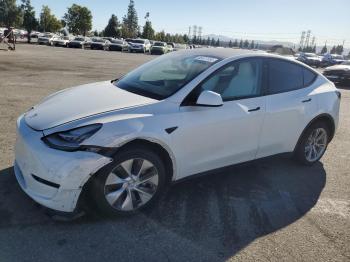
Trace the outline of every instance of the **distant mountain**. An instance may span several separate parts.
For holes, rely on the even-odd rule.
[[[268,41],[254,39],[255,42],[261,44],[259,45],[271,46],[280,44],[281,45],[285,46],[292,47],[296,46],[296,44],[291,42],[281,41],[274,40]],[[211,40],[211,38],[218,39],[223,42],[235,41],[236,39],[240,42],[241,38],[234,38],[222,35],[212,34],[208,34],[210,35],[205,35],[201,37],[205,39],[209,37]],[[242,39],[243,41],[246,39]],[[249,42],[251,41],[250,39]]]
[[[268,49],[270,47],[274,45],[282,45],[288,47],[294,48],[298,48],[298,44],[296,43],[285,41],[272,40],[268,41],[254,39],[254,42],[259,44],[260,47]],[[222,35],[213,34],[210,34],[202,36],[203,39],[207,39],[209,37],[210,39],[214,38],[215,40],[219,39],[221,42],[225,42],[234,41],[237,39],[239,42],[242,38],[234,38]],[[348,55],[350,51],[350,48],[344,48],[343,56],[344,55]],[[321,45],[316,47],[317,52],[320,52],[323,46],[324,45]],[[329,52],[332,47],[333,46],[329,45],[328,44],[328,50]],[[243,41],[246,39],[242,39]],[[251,40],[248,41],[251,42]]]

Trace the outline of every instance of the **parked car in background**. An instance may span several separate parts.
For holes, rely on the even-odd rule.
[[[91,45],[91,40],[89,38],[81,36],[78,36],[73,39],[73,40],[68,43],[68,47],[71,48],[80,48],[84,49],[85,48],[89,48]]]
[[[345,56],[334,54],[325,54],[322,59],[321,65],[323,66],[321,67],[328,67],[334,65],[340,64],[346,61],[344,57]]]
[[[53,46],[54,41],[60,38],[59,37],[59,36],[55,34],[51,33],[45,33],[41,35],[38,38],[38,44],[41,45],[48,45]]]
[[[125,38],[127,39],[123,39],[128,43],[131,43],[133,39],[129,38]]]
[[[150,41],[147,39],[132,39],[129,43],[129,51],[132,52],[140,52],[145,53],[150,51],[151,47]]]
[[[153,54],[157,54],[159,55],[164,54],[168,52],[168,47],[167,43],[163,42],[155,42],[152,46],[150,52],[153,56]]]
[[[32,33],[31,31],[30,37],[34,39],[37,39],[41,34],[41,33],[37,31],[33,31]]]
[[[125,40],[121,39],[112,39],[110,42],[109,46],[109,50],[112,51],[129,51],[129,45]]]
[[[344,61],[343,63],[335,65],[328,67],[325,68],[323,74],[330,80],[334,82],[344,83],[346,82],[350,82],[350,61]]]
[[[275,55],[245,50],[205,48],[193,50],[174,52],[156,58],[134,70],[118,80],[88,84],[64,90],[48,97],[18,118],[15,152],[14,173],[23,191],[40,204],[62,212],[73,212],[86,205],[90,205],[89,210],[99,211],[108,215],[124,215],[131,214],[154,203],[172,183],[191,176],[235,164],[283,153],[292,153],[301,164],[309,166],[318,162],[324,154],[336,131],[339,120],[340,94],[335,85],[318,72],[301,63]]]
[[[316,67],[320,67],[321,66],[322,58],[319,56],[313,53],[300,53],[297,59],[297,60],[306,64],[310,66]]]
[[[103,37],[101,38],[109,41],[110,41],[110,42],[116,38],[110,37]]]
[[[70,37],[68,36],[63,36],[54,40],[53,41],[53,45],[55,46],[68,47],[68,45],[70,41]]]
[[[110,41],[106,39],[100,38],[92,38],[90,48],[93,50],[108,50],[109,48]]]

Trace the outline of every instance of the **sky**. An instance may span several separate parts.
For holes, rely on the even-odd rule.
[[[329,1],[317,0],[202,0],[134,0],[139,19],[139,25],[143,25],[145,21],[144,17],[146,13],[150,11],[150,20],[155,30],[159,31],[163,30],[170,33],[188,33],[189,27],[195,25],[202,27],[203,35],[213,34],[222,35],[238,39],[287,41],[299,43],[302,31],[310,30],[315,37],[317,45],[323,45],[326,40],[328,45],[341,44],[345,39],[345,46],[350,48],[350,0],[335,0]],[[120,20],[126,13],[129,0],[31,0],[38,16],[43,5],[48,5],[56,16],[62,18],[68,7],[74,3],[88,7],[91,11],[93,16],[93,29],[102,30],[106,25],[112,13],[117,15]]]

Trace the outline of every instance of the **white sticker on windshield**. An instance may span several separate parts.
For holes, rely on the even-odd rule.
[[[199,56],[195,58],[195,60],[202,61],[206,62],[213,63],[219,59],[216,58],[203,56]]]

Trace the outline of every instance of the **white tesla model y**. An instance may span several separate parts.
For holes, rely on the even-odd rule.
[[[322,157],[337,128],[341,94],[334,85],[318,72],[303,64],[279,56],[249,51],[226,49],[197,49],[176,52],[162,56],[145,64],[118,80],[84,85],[61,91],[46,98],[19,118],[17,124],[17,137],[14,170],[18,181],[23,190],[37,202],[51,209],[69,213],[78,209],[84,195],[89,205],[106,214],[130,214],[153,203],[169,184],[182,178],[231,165],[281,153],[291,152],[301,164],[311,165]]]

